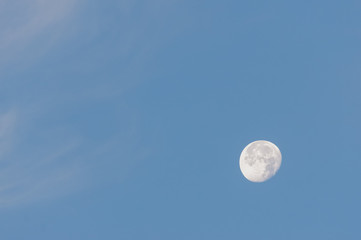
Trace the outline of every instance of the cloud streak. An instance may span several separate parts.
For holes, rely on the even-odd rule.
[[[80,0],[66,0],[62,1],[48,0],[22,0],[16,1],[0,0],[0,35],[4,36],[0,41],[0,66],[1,70],[0,93],[6,101],[0,102],[0,108],[9,110],[0,114],[0,208],[26,204],[43,199],[66,194],[87,185],[101,184],[107,181],[116,182],[124,176],[132,164],[148,155],[152,150],[139,144],[142,140],[137,112],[132,109],[122,97],[124,92],[132,91],[136,85],[149,75],[143,73],[151,55],[163,40],[160,35],[154,34],[160,31],[162,21],[159,17],[163,7],[168,8],[166,1],[160,1],[151,6],[140,1],[121,1],[114,3],[95,2],[90,6]],[[80,3],[85,8],[80,10]],[[103,14],[104,8],[108,15]]]
[[[32,138],[25,132],[19,132],[21,121],[18,121],[18,116],[14,109],[0,115],[0,146],[1,150],[0,163],[0,207],[7,207],[27,203],[41,199],[50,197],[68,192],[76,187],[76,180],[81,174],[81,167],[72,153],[79,145],[79,142],[73,139],[69,139],[62,145],[42,142],[41,144],[37,143],[24,142],[21,138]],[[67,160],[69,157],[71,161]]]
[[[0,39],[0,50],[3,54],[0,58],[1,62],[6,63],[10,60],[20,57],[24,50],[33,44],[41,43],[43,50],[47,48],[47,44],[52,44],[62,35],[58,32],[63,32],[62,28],[64,24],[68,24],[75,12],[79,0],[64,0],[60,1],[50,0],[37,0],[33,1],[29,0],[21,0],[17,1],[5,0],[0,0],[0,35],[2,36]]]
[[[1,115],[0,116],[0,158],[9,151],[10,151],[13,138],[12,134],[14,129],[16,119],[15,118],[15,114],[12,110],[11,112],[7,112]]]

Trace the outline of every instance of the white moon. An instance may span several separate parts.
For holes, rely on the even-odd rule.
[[[280,167],[281,166],[282,158],[281,152],[277,146],[269,141],[259,140],[260,141],[255,141],[247,145],[242,152],[240,158],[239,162],[241,171],[246,178],[250,181],[255,182],[262,182],[266,181],[276,174]]]

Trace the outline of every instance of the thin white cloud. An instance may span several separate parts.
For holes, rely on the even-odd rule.
[[[21,0],[17,1],[0,0],[0,65],[2,72],[0,94],[5,95],[7,105],[14,106],[16,110],[0,113],[0,207],[14,206],[69,193],[77,187],[102,182],[107,178],[111,181],[122,176],[133,162],[143,158],[151,150],[140,147],[136,113],[126,107],[122,108],[126,103],[120,101],[120,96],[137,82],[144,78],[142,68],[154,50],[164,39],[157,35],[162,21],[157,17],[162,10],[158,5],[163,6],[163,0],[154,6],[149,3],[141,8],[142,14],[136,11],[134,2],[125,0],[114,3],[108,3],[108,7],[119,7],[110,18],[98,12],[96,4],[100,6],[102,2],[95,2],[93,8],[87,9],[78,17],[79,4],[87,4],[81,0]],[[84,41],[88,41],[81,53],[65,57],[46,69],[42,69],[42,63],[54,60],[54,55],[70,45],[76,53],[78,46],[83,46]],[[98,114],[104,114],[117,117],[121,110],[123,116],[119,125],[114,124],[110,132],[108,126],[102,126],[105,122],[89,119]],[[26,68],[21,68],[18,63],[24,58],[33,60],[37,51],[49,52],[35,64],[31,61],[25,61]],[[105,62],[111,66],[114,62],[124,62],[124,64],[111,68],[104,66],[99,68],[98,80],[91,70]],[[69,45],[63,42],[62,34],[73,34]],[[120,103],[117,108],[103,107],[107,104],[112,105],[115,101]],[[75,24],[81,31],[68,33]],[[103,128],[109,132],[98,134],[96,128]],[[80,21],[71,22],[76,16]],[[112,28],[108,29],[108,24],[114,24]],[[58,49],[49,48],[56,44]],[[4,73],[10,72],[11,79]],[[97,111],[89,113],[95,107]],[[6,68],[2,63],[11,66]],[[26,75],[29,69],[32,74]],[[81,126],[83,120],[86,126]],[[102,174],[97,173],[102,168]],[[0,105],[2,109],[8,107]],[[74,63],[68,65],[67,61]]]
[[[75,11],[77,4],[80,0],[63,0],[59,1],[53,0],[20,0],[16,1],[8,0],[0,0],[0,50],[3,54],[0,58],[3,61],[9,61],[9,58],[14,58],[14,55],[19,54],[34,41],[39,41],[39,38],[46,36],[49,42],[54,41],[54,38],[59,37],[59,34],[54,30],[65,24],[63,23],[69,23],[72,15]]]
[[[49,143],[42,142],[35,144],[28,142],[24,142],[23,139],[32,139],[26,132],[21,133],[18,129],[22,129],[21,123],[16,112],[13,110],[0,115],[0,147],[1,151],[0,162],[0,208],[23,204],[69,192],[77,186],[77,179],[81,179],[81,165],[72,152],[79,146],[80,142],[72,138],[66,139],[65,144]]]
[[[10,151],[12,145],[13,137],[12,133],[13,133],[15,122],[16,120],[14,111],[9,111],[11,112],[7,112],[0,115],[0,159],[6,152]]]
[[[0,2],[2,7],[1,13],[1,19],[8,24],[6,25],[3,23],[1,27],[2,36],[1,41],[2,46],[6,46],[11,44],[15,44],[21,41],[26,42],[30,40],[30,39],[53,25],[65,20],[72,12],[76,4],[77,0],[64,0],[60,1],[48,0],[37,0],[33,1],[27,0],[12,1],[8,0],[4,0]],[[9,14],[4,14],[6,10]]]

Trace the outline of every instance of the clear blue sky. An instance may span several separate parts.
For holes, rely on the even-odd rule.
[[[361,1],[189,1],[167,0],[144,1],[54,0],[1,0],[0,5],[0,238],[6,240],[34,239],[38,240],[153,239],[157,240],[182,239],[234,240],[245,239],[361,239],[361,93]],[[248,143],[262,139],[272,141],[280,148],[284,161],[277,175],[267,182],[259,184],[247,181],[240,172],[238,162],[241,151]]]

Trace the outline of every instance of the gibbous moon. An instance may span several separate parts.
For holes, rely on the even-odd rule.
[[[279,169],[281,165],[282,160],[282,156],[280,151],[278,147],[274,144],[268,141],[262,140],[258,140],[260,141],[255,141],[247,145],[242,152],[240,158],[239,162],[241,171],[245,177],[250,181],[255,182],[262,182],[266,181],[276,174]]]

